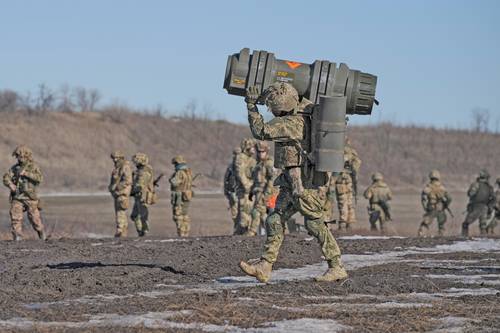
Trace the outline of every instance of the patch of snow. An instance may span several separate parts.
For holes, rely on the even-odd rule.
[[[457,282],[465,284],[475,284],[495,286],[496,285],[500,285],[500,274],[487,274],[469,275],[465,275],[443,274],[442,275],[436,274],[428,274],[424,276],[432,279],[448,279]],[[497,278],[494,280],[488,280],[488,278]]]

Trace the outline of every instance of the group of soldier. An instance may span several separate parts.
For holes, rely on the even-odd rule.
[[[111,175],[108,189],[114,200],[116,230],[115,237],[126,237],[128,232],[128,217],[127,212],[130,205],[130,197],[134,198],[134,202],[130,218],[134,222],[138,236],[143,238],[149,231],[149,206],[154,205],[157,201],[156,187],[163,174],[155,179],[153,169],[149,163],[149,157],[143,153],[137,153],[131,158],[135,167],[134,171],[122,152],[116,151],[111,154],[114,165]],[[42,208],[37,189],[43,179],[40,169],[33,159],[32,151],[26,145],[20,145],[14,151],[12,155],[17,159],[17,163],[9,169],[3,178],[3,184],[10,189],[10,212],[13,240],[22,240],[22,224],[25,212],[27,212],[28,219],[40,238],[46,240],[46,235],[40,212]],[[171,200],[173,219],[176,225],[178,236],[185,237],[189,235],[190,221],[188,214],[188,207],[193,195],[192,188],[192,173],[185,160],[182,156],[176,156],[172,160],[175,170],[169,180],[171,191]]]

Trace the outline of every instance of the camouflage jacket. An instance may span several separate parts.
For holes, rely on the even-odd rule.
[[[358,155],[357,151],[351,146],[347,144],[344,148],[344,158],[345,160],[348,164],[350,169],[356,174],[358,175],[361,164],[361,160]]]
[[[421,201],[423,208],[427,211],[431,211],[435,210],[442,211],[451,204],[452,198],[439,180],[433,180],[425,186],[421,194]]]
[[[132,170],[129,161],[118,162],[111,174],[110,183],[108,188],[113,197],[124,196],[130,196],[133,181],[132,176]]]
[[[234,169],[235,173],[236,185],[237,191],[245,193],[250,193],[253,182],[252,176],[253,170],[256,166],[256,162],[255,158],[244,153],[237,154],[235,161],[235,167]]]
[[[332,176],[330,179],[330,184],[328,192],[330,193],[334,192],[338,195],[348,194],[353,192],[352,179],[351,175],[348,171],[344,171],[340,173],[340,174]]]
[[[274,164],[273,160],[268,158],[268,159],[258,162],[253,172],[253,182],[252,193],[264,193],[264,195],[269,195],[273,192],[274,170]]]
[[[133,181],[131,194],[137,199],[139,199],[143,202],[147,202],[148,197],[154,192],[154,183],[153,185],[154,179],[153,170],[150,165],[145,165],[136,169],[133,174]]]
[[[367,188],[364,193],[364,197],[369,200],[370,205],[378,204],[381,202],[389,202],[392,198],[392,193],[390,189],[386,183],[382,181],[376,181]]]
[[[489,184],[487,180],[479,179],[472,183],[467,193],[469,200],[469,204],[480,204],[487,205],[491,207],[494,205],[495,198],[494,191],[493,187]]]
[[[186,192],[192,190],[192,182],[193,178],[191,169],[185,164],[178,164],[174,173],[169,180],[171,192]]]
[[[13,184],[16,188],[16,192],[11,193],[11,199],[20,200],[38,200],[37,188],[43,180],[43,177],[41,171],[34,161],[29,161],[22,164],[18,163],[11,167],[7,173],[3,177],[3,182],[5,186],[9,187]],[[22,176],[20,174],[24,172]]]
[[[255,109],[247,114],[251,131],[254,137],[259,140],[275,142],[275,150],[274,167],[281,169],[291,167],[304,166],[306,161],[306,156],[310,151],[310,125],[305,115],[312,110],[313,104],[304,98],[296,111],[295,109],[294,113],[274,118],[265,124],[261,114]]]

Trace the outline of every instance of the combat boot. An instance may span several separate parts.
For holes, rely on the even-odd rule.
[[[12,234],[13,236],[13,240],[16,241],[22,241],[23,239],[22,235],[13,232]]]
[[[261,259],[254,263],[241,261],[239,265],[243,272],[247,274],[256,278],[260,282],[264,283],[268,282],[271,276],[272,266],[274,265],[263,259]]]
[[[480,235],[482,236],[486,236],[488,234],[487,229],[488,228],[480,228]]]
[[[438,236],[441,237],[444,235],[444,229],[440,228],[439,230],[438,228]]]
[[[338,264],[337,266],[331,267],[322,275],[315,277],[314,280],[318,282],[333,282],[342,280],[348,278],[348,275],[345,269],[342,264]]]
[[[39,239],[44,241],[46,240],[46,236],[44,230],[39,230],[41,231],[37,231],[37,232]]]

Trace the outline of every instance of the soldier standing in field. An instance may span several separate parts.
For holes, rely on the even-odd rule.
[[[40,239],[45,240],[46,237],[39,209],[39,199],[37,189],[43,179],[43,177],[40,169],[33,159],[32,151],[24,145],[19,145],[11,155],[17,159],[17,163],[9,169],[9,170],[3,177],[3,184],[10,189],[10,213],[13,239],[16,241],[22,240],[22,224],[25,210],[27,212],[28,218],[32,226],[37,233]]]
[[[254,204],[252,211],[252,221],[246,235],[255,236],[258,232],[261,225],[264,225],[267,217],[267,201],[273,193],[274,169],[274,162],[269,156],[270,146],[264,141],[259,141],[256,146],[257,150],[257,164],[253,172],[253,184],[251,192]]]
[[[232,160],[227,167],[224,177],[224,185],[223,192],[224,190],[224,195],[228,201],[229,208],[231,216],[233,223],[233,234],[236,230],[237,225],[238,207],[238,200],[236,192],[235,161],[237,157],[241,152],[241,149],[238,147],[233,150],[233,155]]]
[[[349,230],[356,221],[355,208],[355,197],[351,165],[346,159],[344,170],[340,173],[332,176],[331,181],[334,185],[336,198],[339,214],[338,226],[339,230],[343,228]],[[330,194],[332,190],[332,186],[330,184]]]
[[[441,177],[439,171],[435,170],[432,170],[429,175],[430,181],[424,188],[421,194],[421,203],[425,212],[420,226],[418,230],[418,236],[424,236],[424,229],[428,230],[430,225],[434,219],[437,219],[438,227],[438,235],[442,236],[444,232],[444,225],[447,219],[446,211],[449,211],[449,207],[452,201],[452,199],[446,189],[440,181]]]
[[[390,207],[389,202],[392,198],[392,193],[389,187],[383,180],[383,174],[377,172],[372,175],[372,184],[364,191],[364,197],[369,200],[368,212],[371,231],[377,231],[377,223],[378,221],[380,230],[383,234],[385,223],[391,219]]]
[[[133,174],[133,181],[131,194],[134,198],[134,204],[131,219],[134,221],[139,238],[145,236],[149,231],[149,211],[148,207],[156,202],[156,198],[154,190],[153,169],[149,164],[149,160],[147,155],[143,153],[138,153],[134,155],[132,160],[136,167],[136,169]]]
[[[251,224],[252,219],[251,214],[253,203],[250,197],[251,190],[253,183],[252,175],[256,162],[254,157],[255,151],[255,143],[253,139],[244,139],[241,143],[241,154],[236,155],[235,166],[235,173],[238,202],[238,207],[237,226],[235,234],[241,235],[246,233]]]
[[[500,178],[497,178],[496,181],[497,189],[494,196],[494,215],[489,223],[487,227],[487,233],[492,234],[494,234],[494,230],[497,225],[499,220],[500,220]]]
[[[120,151],[116,151],[111,154],[111,158],[114,163],[114,168],[111,174],[110,183],[108,188],[114,200],[116,228],[115,237],[127,237],[128,223],[127,211],[129,207],[131,188],[132,190],[132,172],[130,164],[125,158],[124,154]]]
[[[311,140],[306,118],[302,113],[313,107],[313,103],[304,98],[299,104],[299,97],[295,88],[287,83],[278,82],[271,85],[261,97],[257,87],[249,87],[245,100],[247,104],[249,124],[253,135],[257,140],[275,141],[275,167],[282,170],[275,183],[280,189],[274,212],[268,216],[265,222],[267,237],[263,253],[259,259],[240,262],[240,267],[246,274],[254,277],[262,282],[267,282],[270,278],[273,265],[276,261],[284,238],[284,224],[298,210],[305,218],[305,226],[308,232],[317,239],[329,268],[323,275],[316,277],[316,281],[336,281],[347,278],[347,273],[342,264],[340,256],[340,250],[332,234],[325,224],[324,215],[324,206],[326,202],[326,190],[313,184],[311,167],[304,159],[303,151],[309,151]],[[256,105],[258,98],[264,98],[266,104],[275,117],[266,124]]]
[[[169,180],[171,188],[171,202],[173,214],[173,219],[176,225],[178,237],[188,237],[190,229],[190,218],[188,215],[189,204],[193,195],[192,187],[193,177],[191,169],[187,165],[187,163],[183,156],[179,155],[172,159],[172,164],[174,165],[175,171]]]
[[[489,183],[489,173],[485,170],[481,170],[478,177],[474,183],[472,183],[467,193],[469,199],[469,203],[467,206],[467,214],[465,220],[462,225],[462,236],[468,237],[469,233],[469,225],[477,220],[479,220],[480,235],[487,235],[488,217],[492,216],[495,199],[495,195],[493,187]]]

